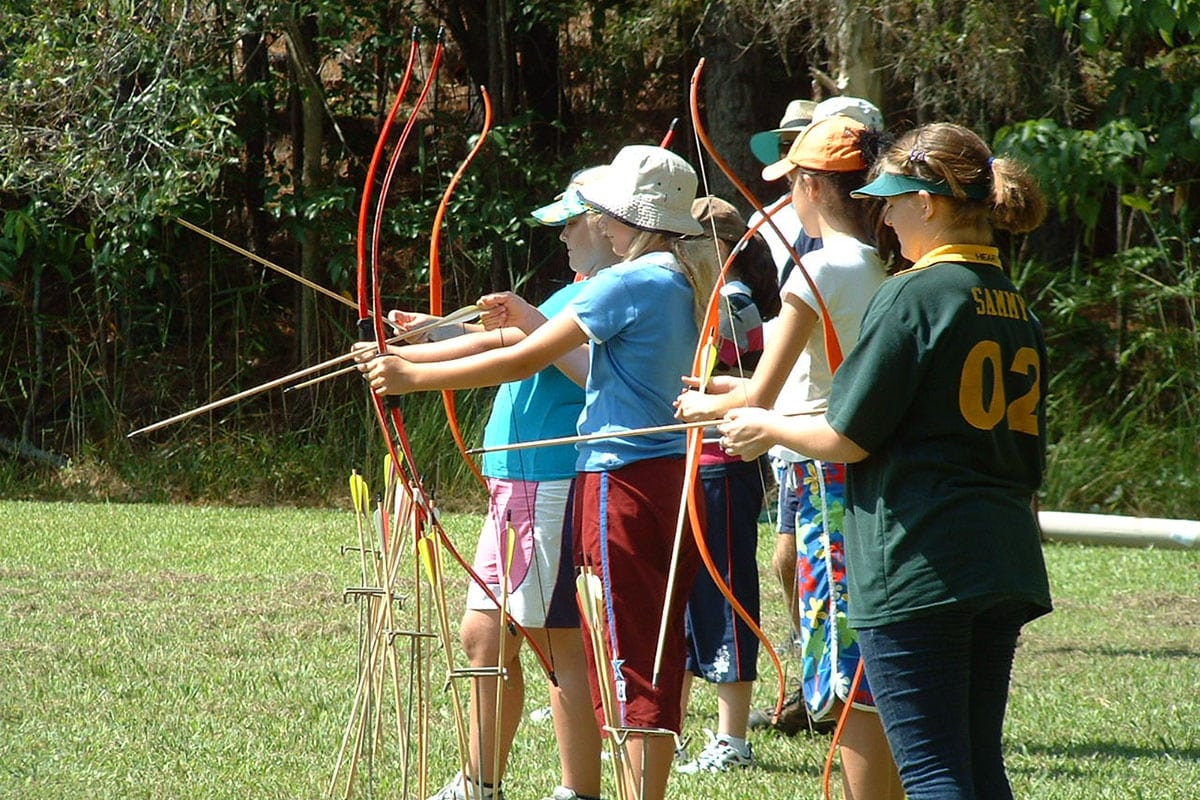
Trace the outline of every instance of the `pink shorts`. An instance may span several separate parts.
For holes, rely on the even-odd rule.
[[[516,622],[527,628],[575,628],[579,626],[570,555],[572,551],[567,512],[570,507],[573,480],[529,481],[489,478],[489,508],[477,546],[473,567],[498,599],[502,598],[507,575],[507,610]],[[472,580],[467,591],[467,608],[494,612],[499,606]],[[506,566],[507,548],[505,532],[510,525],[516,538],[510,565]]]
[[[657,684],[653,686],[655,654],[678,515],[685,463],[682,458],[647,459],[610,472],[578,473],[575,508],[576,564],[592,568],[601,578],[605,603],[604,629],[615,682],[619,724],[625,727],[662,728],[680,732],[680,702],[686,655],[683,615],[699,561],[690,527],[685,523],[664,648]],[[600,724],[605,722],[590,636],[584,636],[593,701]],[[699,480],[695,485],[700,510],[705,507]]]

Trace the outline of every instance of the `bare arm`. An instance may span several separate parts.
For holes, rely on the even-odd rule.
[[[450,336],[433,337],[419,344],[389,345],[388,352],[416,363],[455,359],[510,345],[524,338],[525,332],[515,328],[485,330],[480,326],[459,324],[436,329],[431,334],[440,331],[451,330]],[[394,311],[388,315],[402,330],[427,324],[439,318],[424,314]],[[378,355],[377,343],[373,342],[355,342],[351,348],[359,365],[365,365]]]
[[[719,418],[732,409],[747,406],[768,408],[773,406],[800,354],[809,340],[818,318],[811,308],[792,295],[786,295],[778,320],[765,346],[762,358],[751,377],[737,385],[712,382],[710,392],[686,391],[676,400],[677,416],[686,421],[693,421]]]
[[[583,344],[575,348],[565,355],[554,362],[556,367],[568,378],[581,387],[585,386],[590,367],[590,354],[586,338]]]
[[[496,385],[526,378],[562,358],[587,341],[586,335],[570,315],[560,314],[539,327],[535,332],[516,344],[447,361],[415,363],[396,355],[379,356],[371,362],[367,375],[373,389],[380,394],[403,394],[416,391],[446,389],[462,389]]]
[[[527,336],[526,328],[512,326],[487,328],[476,325],[455,326],[456,331],[451,338],[437,338],[424,343],[389,347],[389,352],[414,363],[426,363],[456,359],[516,344]],[[520,314],[502,314],[489,318],[492,325],[505,318],[527,325],[531,331],[547,321],[538,309],[512,293],[505,292],[486,296],[480,300],[479,306],[499,308],[516,307],[524,309]],[[587,342],[556,361],[554,365],[570,379],[581,386],[585,384],[590,364]],[[407,322],[409,326],[424,324],[436,318],[427,315],[404,312],[392,312],[393,319],[402,324]],[[357,342],[354,346],[359,364],[366,364],[376,357],[375,344]]]
[[[485,325],[459,322],[451,324],[444,324],[429,330],[422,338],[414,339],[414,343],[436,342],[473,332],[485,330]],[[388,313],[389,320],[401,331],[406,331],[435,322],[443,318],[419,312],[414,312],[399,310],[393,310]]]
[[[496,292],[482,296],[476,303],[482,309],[481,324],[488,329],[499,327],[516,327],[527,333],[531,332],[546,322],[547,318],[538,308],[513,292]]]
[[[837,431],[829,425],[824,414],[812,416],[804,415],[789,416],[759,408],[744,408],[731,410],[717,427],[722,435],[722,448],[729,454],[739,456],[745,460],[752,460],[763,454],[773,445],[778,444],[812,458],[835,463],[855,463],[866,458],[870,454],[852,440]]]
[[[389,347],[389,351],[415,363],[424,363],[457,359],[512,345],[524,339],[526,333],[516,328],[500,328],[493,330],[477,330],[458,336],[440,341],[397,347]]]
[[[503,325],[508,329],[518,329],[526,334],[532,332],[547,322],[547,318],[539,309],[512,292],[499,292],[482,296],[478,301],[478,305],[484,310],[482,321],[485,327]],[[590,363],[588,346],[586,342],[574,351],[555,361],[555,366],[572,381],[581,386],[585,385]]]

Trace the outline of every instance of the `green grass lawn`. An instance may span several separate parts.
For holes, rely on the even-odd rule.
[[[343,601],[343,587],[360,584],[358,555],[339,550],[357,542],[352,511],[3,502],[0,516],[0,798],[169,798],[176,800],[325,797],[355,688],[359,612],[355,603]],[[1200,786],[1200,552],[1046,546],[1057,611],[1027,627],[1017,658],[1007,732],[1010,772],[1018,797],[1057,800],[1196,797]],[[672,778],[670,797],[818,798],[827,738],[786,738],[767,733],[754,738],[757,768],[736,774]],[[556,783],[557,763],[550,724],[525,719],[505,785],[509,800],[538,800]],[[430,780],[439,782],[456,768],[453,727],[439,676],[430,734]],[[356,796],[403,797],[393,760],[385,752]],[[700,687],[686,726],[695,739],[716,722],[713,691]],[[460,548],[470,552],[479,519],[452,514],[444,521]],[[782,634],[778,592],[764,569],[766,628]],[[526,672],[532,677],[527,713],[545,705],[537,664],[527,653]],[[766,706],[776,690],[765,657],[757,699]],[[453,580],[451,619],[460,615],[462,573],[450,567]],[[760,545],[765,565],[773,541],[765,534]]]

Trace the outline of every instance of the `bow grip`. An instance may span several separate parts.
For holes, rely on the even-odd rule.
[[[377,338],[373,319],[368,317],[359,319],[357,323],[359,341],[364,342],[376,342]],[[385,395],[383,398],[384,406],[389,409],[398,409],[400,406],[400,397],[397,395]]]

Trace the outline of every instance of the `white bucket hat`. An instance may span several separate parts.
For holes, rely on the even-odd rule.
[[[606,175],[577,189],[579,194],[588,205],[638,230],[700,236],[705,230],[692,216],[691,211],[698,183],[695,171],[684,159],[667,149],[646,145],[631,145],[623,148],[613,160]]]
[[[814,120],[814,112],[818,105],[815,101],[804,99],[794,99],[789,102],[777,128],[758,132],[750,137],[750,150],[763,165],[774,163],[780,156],[780,150],[783,145],[788,144]]]
[[[815,106],[812,115],[813,122],[829,117],[840,116],[848,117],[860,123],[871,130],[881,131],[884,127],[882,115],[878,107],[869,101],[862,98],[850,96],[834,96],[822,101]]]

